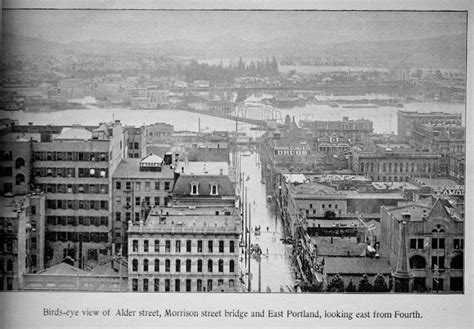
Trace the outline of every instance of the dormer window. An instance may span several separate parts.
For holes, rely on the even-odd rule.
[[[191,182],[191,193],[189,194],[194,195],[199,195],[199,191],[198,186],[199,186],[199,182]]]
[[[218,184],[213,183],[211,184],[210,195],[218,195]]]

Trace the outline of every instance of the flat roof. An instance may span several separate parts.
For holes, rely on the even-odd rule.
[[[130,179],[156,179],[165,178],[174,179],[174,171],[167,165],[163,165],[160,172],[156,171],[140,171],[140,164],[141,160],[134,158],[123,158],[117,168],[113,174],[113,178]]]
[[[381,258],[359,257],[324,257],[324,272],[327,274],[378,274],[378,273],[385,274],[391,273],[391,269],[390,265],[389,258]]]
[[[191,161],[186,162],[180,161],[177,165],[175,172],[183,175],[223,175],[227,176],[229,173],[229,166],[228,162],[209,162],[199,161],[195,162]]]

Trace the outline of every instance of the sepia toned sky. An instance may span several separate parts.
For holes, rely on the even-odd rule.
[[[117,10],[9,10],[3,9],[3,31],[33,37],[39,37],[65,43],[70,41],[97,40],[142,43],[179,39],[206,41],[219,36],[229,34],[250,41],[264,41],[282,38],[294,38],[304,41],[319,43],[329,43],[347,41],[370,41],[431,38],[442,35],[462,34],[466,32],[466,12],[431,12],[333,11],[139,11]]]

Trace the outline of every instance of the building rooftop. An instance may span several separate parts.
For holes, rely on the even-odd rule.
[[[350,240],[349,238],[345,238],[333,237],[333,244],[330,237],[319,237],[311,237],[311,241],[316,247],[318,256],[365,256],[366,252],[367,244],[362,242],[358,243]]]
[[[162,166],[161,171],[139,171],[141,161],[140,159],[130,158],[125,158],[127,159],[122,159],[120,163],[117,168],[113,174],[113,179],[156,179],[165,178],[174,179],[174,172],[169,166],[165,165]]]
[[[455,181],[451,179],[447,178],[427,178],[417,177],[413,179],[413,183],[417,184],[421,186],[425,186],[429,187],[434,190],[441,190],[447,188],[459,187],[460,185]]]
[[[324,257],[324,273],[327,274],[379,274],[377,273],[386,274],[391,273],[391,269],[390,264],[388,258],[380,258],[358,257]]]
[[[418,190],[421,188],[413,184],[406,182],[372,182],[372,186],[377,190],[388,190],[386,191],[393,190]]]
[[[416,203],[411,203],[413,204],[396,207],[388,207],[388,214],[399,221],[403,221],[402,220],[403,215],[410,215],[409,221],[422,221],[423,216],[427,217],[431,209],[432,208],[424,204]]]
[[[91,132],[83,127],[66,127],[62,129],[61,133],[53,138],[55,140],[88,140],[92,138],[92,132]]]
[[[206,162],[202,161],[196,162],[184,162],[180,161],[176,168],[176,173],[180,173],[182,175],[193,175],[197,176],[212,175],[223,175],[225,176],[229,174],[229,166],[228,162]]]
[[[209,175],[205,176],[197,175],[181,175],[176,181],[175,185],[173,189],[173,195],[189,196],[196,197],[209,196],[214,197],[231,196],[235,196],[235,190],[233,185],[229,177],[225,175]],[[198,184],[197,188],[197,192],[195,195],[191,195],[191,185],[197,182]],[[212,185],[217,185],[217,194],[211,196],[211,191]]]
[[[337,191],[333,188],[325,185],[313,183],[303,183],[305,184],[295,185],[294,190],[297,196],[309,196],[330,197],[345,198],[347,193],[343,192]]]
[[[58,264],[57,264],[37,273],[37,275],[87,275],[88,272],[63,262]]]
[[[345,191],[348,199],[374,199],[372,200],[381,199],[389,199],[404,200],[403,196],[397,192],[361,192],[349,190],[350,191]]]

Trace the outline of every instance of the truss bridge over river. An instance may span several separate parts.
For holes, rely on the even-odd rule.
[[[217,104],[213,106],[195,108],[188,106],[181,108],[181,110],[203,114],[237,121],[252,124],[263,127],[266,127],[269,120],[282,121],[282,115],[280,111],[268,105],[257,103],[242,103],[244,104],[230,105]]]

